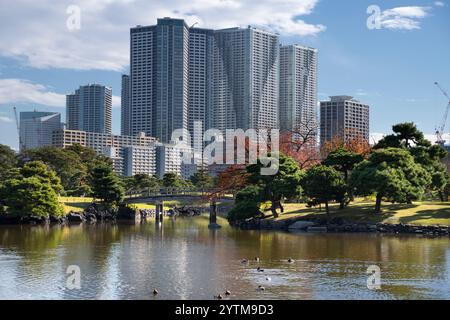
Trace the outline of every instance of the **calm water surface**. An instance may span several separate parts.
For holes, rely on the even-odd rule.
[[[230,290],[234,299],[450,299],[450,238],[431,239],[413,236],[393,236],[369,234],[298,234],[279,232],[240,231],[229,228],[224,221],[220,221],[224,228],[217,231],[208,230],[206,216],[188,219],[165,220],[162,226],[151,222],[143,224],[103,224],[42,227],[22,226],[0,226],[0,299],[212,299],[214,295]],[[382,288],[378,291],[368,291],[366,270],[369,265],[379,265],[382,271]],[[69,265],[78,265],[81,270],[81,290],[70,290],[66,288],[66,270]],[[261,258],[259,264],[252,260],[248,265],[240,263],[243,258],[252,259],[257,256]],[[151,294],[155,287],[161,293],[155,297]],[[258,285],[263,285],[267,290],[258,292]],[[288,258],[294,258],[296,263],[287,263]],[[258,266],[264,269],[263,273],[255,271]]]

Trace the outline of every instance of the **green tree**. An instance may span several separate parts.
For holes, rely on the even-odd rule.
[[[410,149],[414,145],[421,145],[430,146],[430,142],[425,139],[423,133],[418,129],[414,123],[401,123],[393,126],[392,129],[394,133],[383,138],[375,145],[374,149],[394,148],[398,148],[402,147]]]
[[[380,212],[382,199],[385,199],[391,202],[404,203],[410,203],[414,200],[419,198],[423,195],[425,190],[431,183],[431,175],[420,164],[416,163],[413,157],[407,150],[398,148],[389,148],[374,151],[368,159],[359,164],[353,171],[351,177],[351,183],[355,190],[356,194],[365,196],[373,194],[376,194],[376,199],[375,212]]]
[[[343,146],[341,146],[336,149],[330,152],[327,157],[322,164],[324,165],[331,166],[343,174],[345,182],[347,186],[347,191],[348,195],[343,196],[340,202],[340,209],[344,209],[346,202],[353,200],[353,196],[351,190],[348,183],[349,181],[349,173],[353,170],[356,165],[364,160],[364,158],[361,154],[348,150]]]
[[[329,208],[329,202],[334,201],[341,201],[346,191],[346,185],[344,180],[342,174],[332,167],[323,165],[319,165],[308,170],[302,182],[305,194],[317,204],[325,203],[327,218],[329,220],[330,211]]]
[[[183,179],[178,174],[171,172],[164,174],[163,179],[163,185],[165,188],[167,193],[172,194],[178,192],[182,187],[183,189]]]
[[[22,162],[25,163],[29,161],[42,161],[58,174],[61,180],[61,184],[66,192],[71,195],[83,195],[76,192],[80,190],[84,191],[83,186],[87,184],[88,172],[87,165],[82,162],[80,156],[75,151],[49,146],[28,150],[21,154]]]
[[[206,191],[210,190],[214,185],[214,181],[213,177],[209,174],[207,170],[200,169],[189,179],[192,183],[197,189],[197,190],[202,192],[203,195],[205,191]]]
[[[258,160],[257,164],[247,166],[247,171],[249,175],[248,179],[250,183],[258,186],[262,191],[262,195],[263,201],[271,201],[271,212],[276,219],[279,215],[276,209],[280,208],[282,213],[285,211],[281,202],[284,198],[294,198],[301,195],[301,190],[300,183],[303,173],[300,169],[296,161],[290,157],[280,154],[279,157],[279,161],[278,172],[274,175],[261,175],[261,169],[265,166]]]
[[[92,168],[91,177],[91,187],[94,198],[100,199],[104,204],[108,206],[117,205],[123,200],[124,194],[124,189],[122,183],[117,175],[113,170],[112,166],[102,163],[100,163]]]
[[[375,147],[375,149],[394,147],[395,148],[402,148],[409,151],[417,163],[423,166],[426,171],[430,173],[432,181],[428,188],[430,192],[437,191],[441,200],[444,200],[443,194],[447,181],[444,176],[446,174],[446,170],[441,161],[447,156],[447,151],[441,146],[436,144],[432,145],[429,141],[425,139],[423,133],[412,123],[402,123],[393,126],[394,134],[384,137]]]
[[[141,193],[146,192],[150,194],[154,194],[159,192],[160,188],[160,182],[156,177],[145,174],[138,174],[132,177],[126,177],[124,179],[127,192]]]
[[[231,222],[243,220],[251,218],[259,218],[263,217],[263,213],[260,211],[261,201],[261,189],[255,185],[251,185],[239,191],[236,195],[235,204],[228,214],[227,219]]]
[[[17,156],[14,150],[13,150],[9,147],[5,145],[0,144],[0,181],[4,179],[4,174],[9,170],[17,166],[18,163]]]
[[[0,195],[3,203],[7,208],[7,213],[17,216],[40,216],[38,217],[48,216],[49,214],[58,216],[63,214],[63,210],[58,200],[58,194],[62,189],[60,181],[55,172],[47,168],[44,163],[36,161],[25,164],[25,166],[19,169],[14,169],[10,171],[8,177],[0,187]]]

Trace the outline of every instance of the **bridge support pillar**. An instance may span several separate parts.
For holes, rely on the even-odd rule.
[[[215,200],[216,199],[214,199],[210,201],[210,202],[209,223],[208,228],[213,229],[218,229],[222,227],[218,224],[217,223],[217,204]]]

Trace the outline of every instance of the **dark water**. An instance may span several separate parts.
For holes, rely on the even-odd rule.
[[[279,232],[240,231],[225,227],[218,231],[208,231],[206,218],[201,217],[192,219],[165,220],[162,227],[152,222],[145,224],[92,225],[41,227],[19,226],[0,226],[0,299],[212,299],[214,295],[230,289],[233,299],[355,299],[450,299],[450,238],[430,239],[412,236],[386,236],[366,234],[294,234]],[[79,265],[81,272],[81,289],[66,289],[66,270],[69,265]],[[381,269],[381,290],[375,291],[367,289],[367,268],[371,265],[378,265]],[[259,264],[252,260],[248,265],[240,263],[243,258],[252,259],[257,256],[261,258]],[[155,297],[151,294],[155,287],[161,293]],[[256,290],[259,285],[265,286],[265,291]],[[258,264],[265,272],[256,272]],[[295,259],[294,263],[287,262],[289,258]]]

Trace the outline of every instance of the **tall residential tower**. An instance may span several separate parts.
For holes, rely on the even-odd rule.
[[[112,130],[112,92],[111,88],[96,84],[88,84],[90,85],[81,86],[72,94],[66,96],[66,120],[67,128],[71,130],[81,130],[91,132],[104,133],[111,134]]]
[[[213,109],[211,123],[213,127],[221,130],[238,128],[243,129],[278,128],[279,68],[279,39],[277,34],[249,27],[247,28],[232,28],[215,31],[215,45],[213,79]]]
[[[121,135],[127,135],[125,136],[131,135],[131,100],[130,83],[130,79],[129,75],[122,75],[121,94]]]
[[[316,126],[317,128],[317,49],[309,48],[298,45],[290,45],[280,47],[280,128],[282,131],[299,132],[305,130],[309,131],[313,129],[317,133]]]
[[[177,129],[188,129],[188,85],[189,43],[189,30],[184,20],[165,18],[158,20],[157,25],[144,27],[140,26],[131,29],[131,46],[130,50],[131,58],[130,74],[131,92],[131,134],[134,135],[142,132],[155,137],[164,142],[169,142],[173,131]]]

